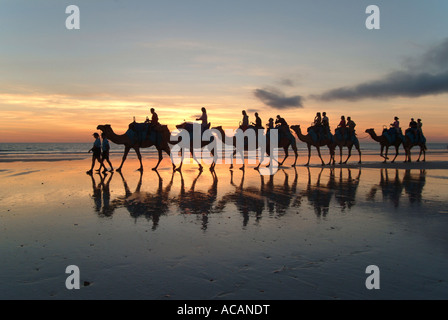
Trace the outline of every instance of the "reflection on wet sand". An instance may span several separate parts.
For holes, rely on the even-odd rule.
[[[202,175],[202,171],[199,171],[199,173],[194,179],[189,190],[187,192],[185,189],[185,183],[184,178],[182,173],[180,171],[181,181],[181,189],[178,197],[174,198],[173,202],[177,205],[182,215],[183,214],[195,214],[199,216],[202,220],[202,229],[205,230],[207,229],[208,219],[208,215],[212,212],[214,212],[213,206],[216,201],[218,192],[217,190],[218,182],[218,178],[215,172],[211,171],[213,181],[211,186],[205,194],[205,192],[197,191],[195,189],[198,179]]]
[[[255,214],[255,221],[259,222],[262,216],[263,211],[267,210],[270,216],[276,215],[281,217],[291,207],[298,206],[294,201],[297,197],[296,193],[298,176],[295,167],[295,177],[291,187],[289,184],[289,175],[283,169],[284,181],[282,185],[274,185],[274,175],[269,176],[268,180],[265,184],[265,176],[259,174],[260,182],[260,187],[248,186],[244,187],[245,179],[245,171],[243,171],[239,185],[234,184],[233,171],[230,171],[230,184],[234,187],[234,191],[228,193],[223,196],[219,203],[219,208],[223,209],[228,203],[233,203],[236,207],[243,217],[243,227],[247,226],[251,212]]]
[[[167,187],[163,188],[163,180],[157,172],[158,180],[158,187],[155,193],[141,191],[143,174],[144,173],[140,172],[139,180],[133,193],[122,173],[119,173],[121,177],[124,188],[124,195],[117,197],[110,202],[110,190],[109,185],[113,176],[113,172],[105,182],[107,175],[98,174],[101,180],[99,184],[96,184],[94,176],[90,175],[92,180],[93,192],[93,197],[95,204],[95,211],[102,217],[108,217],[112,216],[117,208],[123,207],[127,209],[131,217],[136,218],[143,216],[148,220],[152,220],[153,224],[153,229],[157,228],[160,216],[168,212],[170,203],[168,196],[172,186],[174,173]],[[101,196],[104,202],[101,205]]]
[[[312,185],[311,173],[308,167],[308,181],[306,189],[301,192],[302,196],[307,198],[309,202],[313,205],[315,213],[317,217],[326,217],[328,213],[333,195],[343,212],[346,208],[350,209],[355,204],[356,194],[360,179],[361,173],[361,169],[358,169],[358,174],[354,179],[352,176],[352,171],[349,167],[345,169],[339,168],[339,179],[336,179],[335,168],[330,168],[329,171],[328,182],[325,184],[321,182],[323,173],[325,169],[323,167],[319,172],[316,183]],[[349,175],[345,178],[343,174],[345,170]]]
[[[390,201],[395,207],[399,207],[401,197],[404,189],[409,198],[410,203],[420,203],[422,199],[422,194],[426,180],[426,170],[418,170],[420,173],[414,173],[410,170],[406,170],[402,179],[400,179],[400,171],[396,168],[391,176],[388,169],[381,169],[380,183],[373,186],[368,194],[367,199],[374,202],[377,191],[381,190],[383,198],[383,201]]]
[[[330,210],[345,211],[356,205],[358,188],[361,178],[361,168],[334,168],[306,169],[307,179],[300,190],[298,169],[281,170],[274,175],[264,176],[257,173],[248,174],[243,171],[238,179],[231,170],[229,179],[219,180],[223,183],[221,193],[218,192],[218,177],[215,171],[210,173],[212,178],[210,187],[204,191],[198,191],[196,187],[203,174],[200,170],[198,175],[191,178],[191,184],[188,189],[184,177],[180,172],[180,188],[177,195],[171,195],[174,177],[176,173],[172,173],[169,183],[164,187],[162,178],[156,170],[158,185],[154,192],[142,191],[143,173],[139,172],[139,178],[135,191],[131,192],[127,182],[122,173],[119,172],[124,189],[124,194],[111,200],[110,185],[113,175],[98,175],[100,179],[98,184],[92,174],[91,178],[95,213],[102,217],[111,217],[117,208],[126,208],[132,218],[144,217],[153,222],[153,229],[157,228],[160,216],[175,212],[184,215],[196,215],[200,221],[202,230],[207,230],[210,214],[231,210],[232,204],[241,215],[243,227],[247,226],[252,216],[256,224],[262,219],[263,214],[273,217],[281,217],[289,212],[298,213],[305,200],[313,209],[317,218],[326,217]],[[401,179],[399,169],[394,170],[380,169],[380,183],[370,188],[366,198],[371,202],[376,200],[377,192],[381,191],[383,201],[390,202],[398,208],[403,192],[407,194],[411,204],[421,202],[426,175],[425,169],[417,173],[407,169]],[[292,178],[290,170],[294,170]],[[225,171],[226,177],[229,171]]]

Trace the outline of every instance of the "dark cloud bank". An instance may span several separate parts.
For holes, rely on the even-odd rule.
[[[303,108],[303,97],[298,95],[294,96],[287,96],[279,90],[271,88],[272,89],[258,89],[254,90],[254,95],[261,101],[265,104],[273,108],[278,109],[299,108]]]
[[[392,72],[377,80],[366,82],[350,87],[342,87],[330,90],[319,95],[314,95],[310,98],[327,101],[338,100],[345,100],[354,101],[367,98],[415,97],[448,93],[448,39],[445,39],[442,43],[431,48],[419,58],[406,60],[406,70]]]

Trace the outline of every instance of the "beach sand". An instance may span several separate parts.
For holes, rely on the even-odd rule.
[[[159,300],[252,299],[258,300],[335,299],[448,299],[448,210],[447,206],[448,174],[448,157],[442,154],[423,163],[382,164],[378,156],[368,156],[360,166],[354,160],[348,165],[322,168],[314,157],[310,168],[302,166],[306,159],[300,157],[297,169],[291,168],[292,158],[273,176],[262,176],[249,165],[244,172],[236,168],[232,173],[226,165],[218,165],[214,176],[206,167],[200,175],[195,165],[185,165],[182,174],[172,172],[168,159],[164,160],[158,173],[149,170],[155,163],[155,159],[144,159],[145,171],[141,176],[135,156],[127,160],[122,173],[86,175],[91,159],[50,161],[2,162],[0,172],[0,256],[0,299],[155,299]],[[80,268],[81,290],[68,290],[64,284],[68,276],[65,271],[70,264]],[[367,290],[365,283],[367,278],[366,267],[374,264],[380,268],[380,290]],[[111,160],[117,167],[120,159],[116,157]]]

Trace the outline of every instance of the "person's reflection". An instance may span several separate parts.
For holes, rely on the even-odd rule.
[[[104,174],[104,177],[100,175],[101,178],[102,196],[103,203],[100,214],[104,216],[108,217],[112,215],[115,209],[114,206],[110,206],[110,188],[109,186],[112,179],[114,173],[112,171],[107,179],[107,173]]]
[[[185,189],[185,183],[182,172],[180,170],[181,182],[181,188],[180,193],[176,200],[181,213],[186,215],[190,214],[194,214],[201,218],[201,229],[205,231],[208,225],[208,215],[215,210],[213,207],[217,198],[218,178],[215,171],[210,171],[213,179],[213,183],[206,193],[199,191],[195,191],[196,184],[199,178],[202,174],[202,171],[200,171],[195,179],[194,179],[190,188],[187,192]]]
[[[101,182],[100,182],[97,184],[96,182],[93,174],[89,174],[89,175],[91,178],[93,193],[91,196],[94,201],[95,206],[94,207],[95,210],[98,214],[101,210],[102,206],[102,199],[101,186]],[[100,176],[101,178],[101,174],[99,174]]]
[[[409,198],[410,204],[416,203],[420,203],[422,199],[422,194],[426,181],[426,170],[420,169],[418,174],[414,173],[411,173],[411,170],[407,169],[403,177],[403,184],[405,191]]]
[[[167,213],[169,209],[169,194],[173,183],[174,171],[169,184],[163,189],[163,180],[158,172],[155,171],[158,177],[158,187],[155,194],[148,192],[141,192],[143,172],[140,172],[140,176],[135,191],[131,192],[126,180],[121,172],[119,172],[120,176],[121,176],[125,191],[125,195],[118,197],[112,201],[113,207],[125,207],[133,218],[137,219],[137,218],[142,216],[149,220],[151,220],[153,224],[152,229],[154,230],[158,227],[160,216]]]
[[[378,189],[381,189],[384,201],[390,201],[396,208],[399,206],[399,202],[403,189],[403,185],[400,179],[399,174],[399,170],[395,168],[395,174],[393,178],[390,179],[388,169],[383,169],[382,167],[381,172],[381,176],[379,185],[373,186],[370,191],[367,197],[369,201],[374,201],[376,193],[377,193]]]
[[[336,184],[335,181],[334,168],[330,168],[330,173],[329,180],[326,186],[321,183],[321,179],[324,168],[321,169],[318,175],[316,183],[312,186],[310,169],[311,168],[307,167],[308,171],[308,181],[306,189],[302,191],[302,195],[307,197],[309,202],[312,204],[316,215],[318,218],[323,217],[325,218],[329,212],[330,202],[335,189]]]
[[[356,198],[356,194],[361,174],[361,168],[359,168],[357,176],[354,179],[352,176],[352,172],[350,168],[346,168],[348,174],[347,178],[343,178],[343,168],[340,168],[339,176],[339,180],[337,183],[338,188],[337,189],[335,196],[343,212],[346,208],[350,209],[355,203]]]

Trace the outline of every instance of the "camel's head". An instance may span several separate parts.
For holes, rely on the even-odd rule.
[[[374,131],[374,129],[372,128],[368,129],[366,129],[365,132],[368,133],[373,133]]]
[[[176,125],[176,128],[179,129],[184,129],[186,125],[186,122],[181,123],[183,124]]]
[[[212,127],[212,130],[223,131],[223,130],[222,126],[218,126],[216,127]]]
[[[105,124],[107,125],[99,125],[97,126],[97,130],[106,131],[106,130],[111,128],[110,124]]]
[[[301,130],[300,129],[300,125],[292,125],[290,128],[295,131]]]

